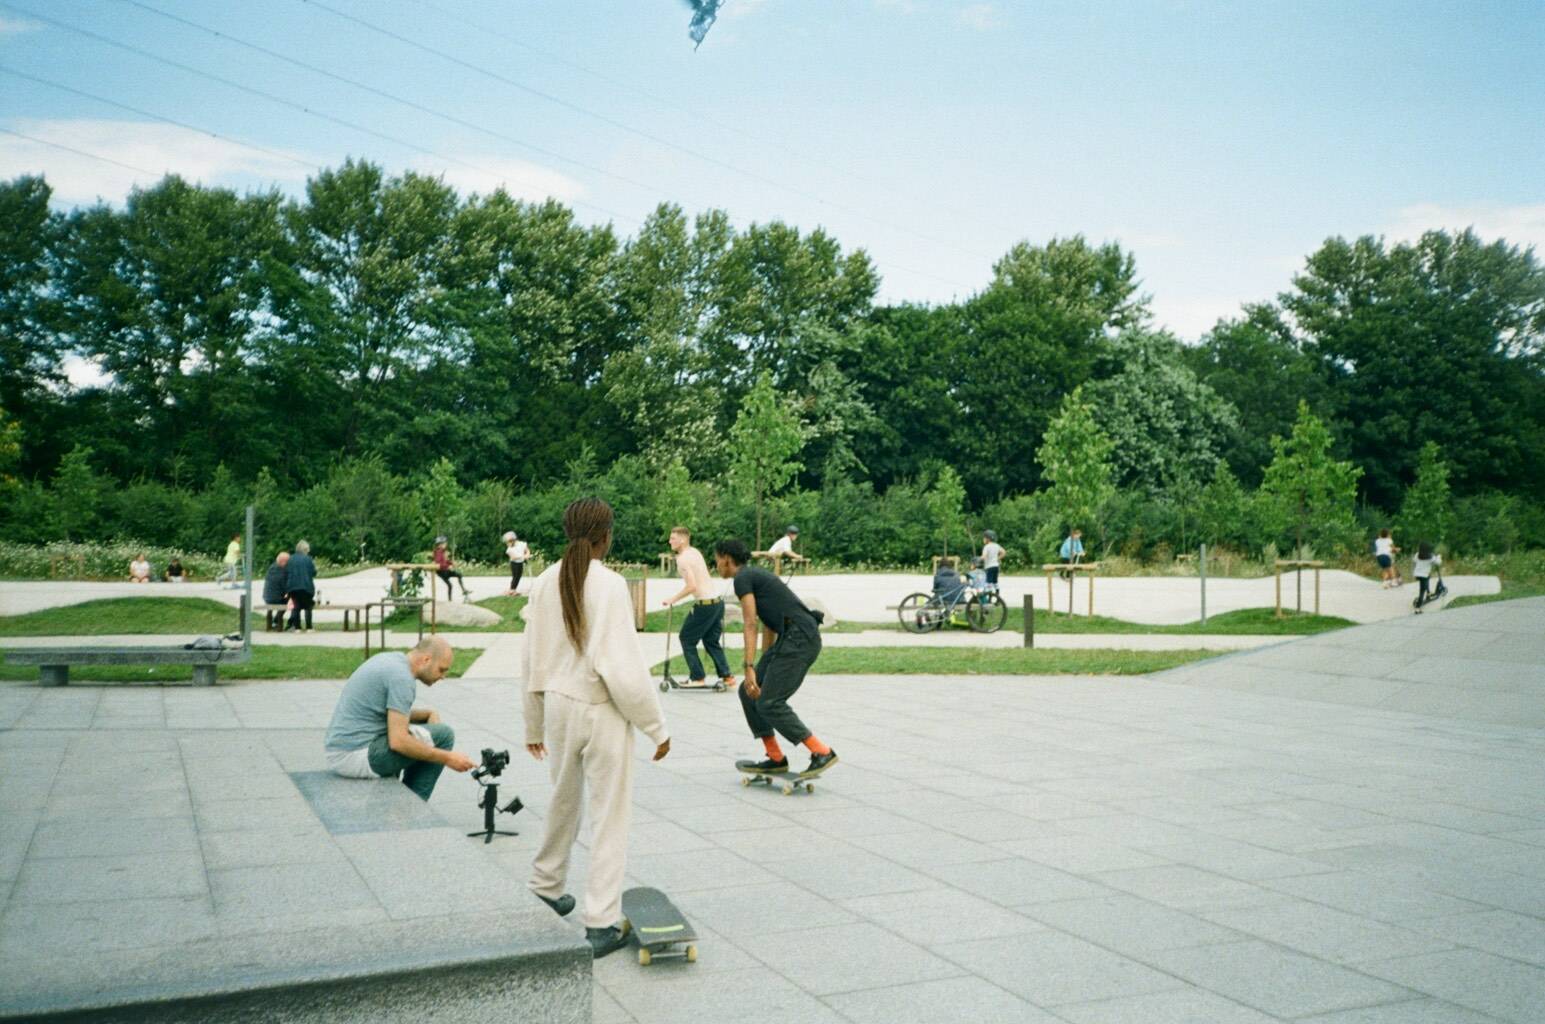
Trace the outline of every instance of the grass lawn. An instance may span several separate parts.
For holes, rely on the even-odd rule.
[[[1184,635],[1310,635],[1353,626],[1355,622],[1339,617],[1285,611],[1282,618],[1276,618],[1272,608],[1253,608],[1233,611],[1210,616],[1205,624],[1198,621],[1177,625],[1158,625],[1134,622],[1101,616],[1068,615],[1064,613],[1035,612],[1036,633],[1096,633]],[[1023,630],[1023,608],[1010,606],[1005,628],[1018,632]]]
[[[1077,650],[1004,648],[997,649],[884,647],[880,648],[828,648],[822,652],[811,674],[1037,675],[1066,674],[1103,675],[1139,675],[1164,670],[1194,661],[1217,656],[1219,652],[1198,650],[1158,651],[1137,651],[1106,649]],[[671,659],[672,673],[679,679],[685,678],[685,663],[679,656]],[[656,663],[651,671],[659,674],[663,663]]]
[[[14,616],[0,617],[0,636],[89,636],[119,634],[224,634],[239,630],[238,612],[235,608],[207,598],[173,598],[127,597],[96,600]],[[256,625],[259,630],[263,623],[259,620]]]
[[[497,596],[475,602],[476,606],[492,611],[501,616],[501,621],[497,625],[483,626],[457,626],[441,623],[437,625],[438,632],[452,633],[456,632],[523,633],[524,622],[517,613],[528,602],[526,597]],[[417,628],[418,613],[403,610],[396,612],[387,619],[387,629],[409,631]],[[426,604],[423,615],[425,623],[429,621],[429,609]]]
[[[1540,596],[1545,596],[1545,584],[1529,582],[1514,582],[1503,578],[1500,593],[1492,595],[1469,595],[1457,597],[1449,601],[1444,607],[1450,609],[1501,601]]]
[[[244,663],[219,666],[217,673],[220,680],[343,679],[363,662],[363,650],[313,646],[260,646],[254,648],[251,660]],[[128,666],[77,666],[70,669],[70,684],[78,682],[155,682],[192,680],[192,666]],[[0,664],[0,681],[37,681],[39,667]],[[449,676],[460,677],[483,652],[475,649],[457,649]]]

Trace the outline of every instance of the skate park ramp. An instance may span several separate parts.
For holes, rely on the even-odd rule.
[[[1536,728],[1545,727],[1545,596],[1433,611],[1294,640],[1179,668],[1153,677],[1166,682],[1478,722]]]

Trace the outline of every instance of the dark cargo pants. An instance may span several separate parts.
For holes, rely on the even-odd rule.
[[[777,641],[757,660],[756,673],[761,695],[752,700],[742,684],[739,694],[745,716],[753,736],[760,739],[772,736],[774,730],[794,745],[801,743],[812,734],[787,702],[801,686],[808,671],[821,652],[822,642],[815,624],[786,621]]]

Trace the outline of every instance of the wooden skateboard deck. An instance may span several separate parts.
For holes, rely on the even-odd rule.
[[[649,887],[634,887],[622,893],[622,909],[625,925],[636,937],[639,948],[639,963],[648,966],[656,956],[681,956],[689,962],[695,962],[697,958],[696,936],[690,924],[665,894],[657,889]]]

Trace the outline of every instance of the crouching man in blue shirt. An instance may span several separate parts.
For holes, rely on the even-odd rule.
[[[450,644],[443,637],[431,636],[422,640],[408,652],[384,652],[368,659],[352,674],[343,689],[325,738],[327,767],[336,774],[350,778],[401,777],[402,783],[427,802],[444,767],[463,773],[474,767],[475,761],[451,749],[455,734],[431,708],[413,708],[417,681],[431,687],[449,673],[454,655]]]

